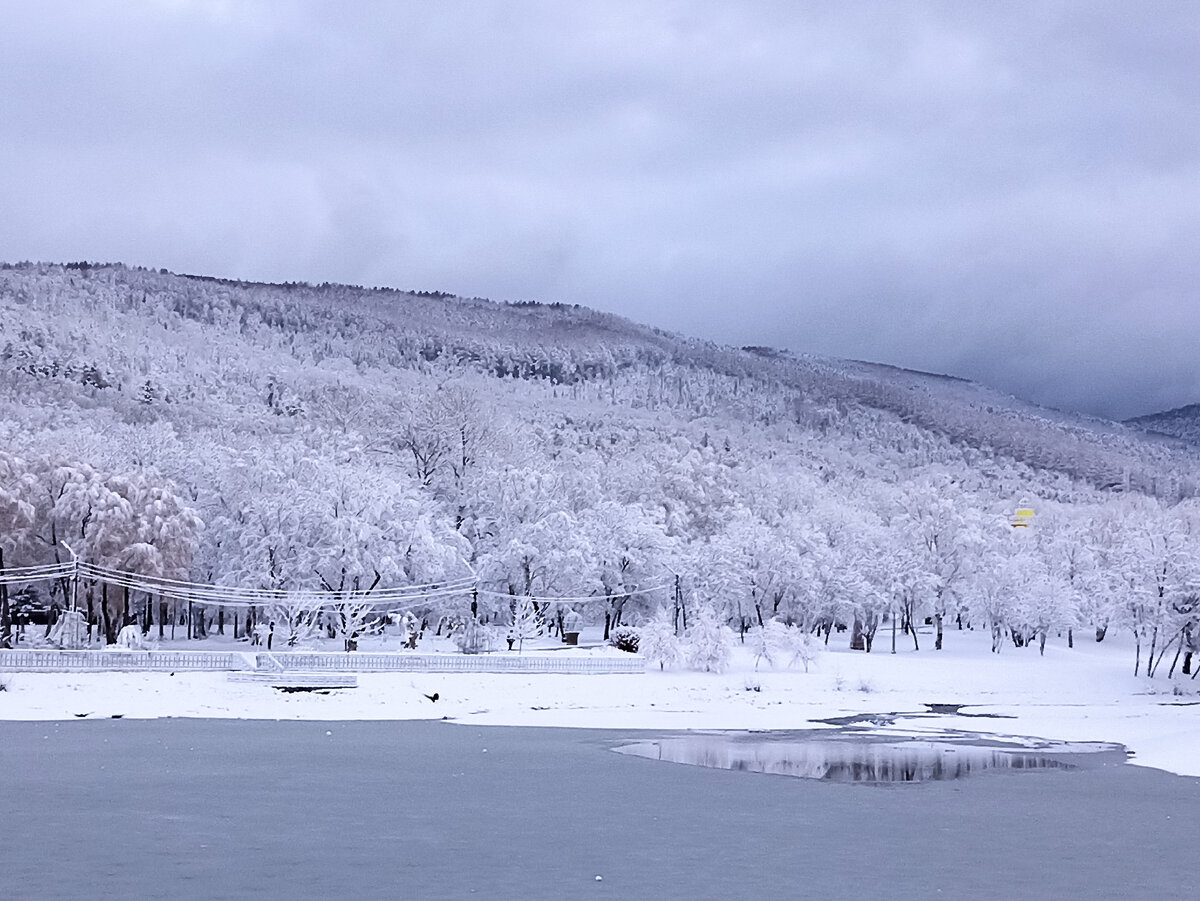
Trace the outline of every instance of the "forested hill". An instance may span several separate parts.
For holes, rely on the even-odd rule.
[[[280,587],[440,581],[470,569],[482,582],[513,593],[614,598],[684,570],[696,588],[735,596],[729,580],[769,547],[804,557],[815,546],[906,541],[904,524],[975,517],[980,529],[1007,522],[1017,502],[1093,511],[1146,494],[1169,505],[1195,493],[1196,449],[1123,425],[1041,409],[969,382],[880,366],[691,340],[577,306],[522,304],[336,285],[262,285],[112,265],[18,264],[0,268],[0,425],[11,494],[20,478],[49,496],[90,479],[137,507],[153,486],[197,514],[170,562],[166,538],[136,532],[140,564],[122,541],[97,533],[94,498],[77,508],[40,510],[20,539],[8,537],[6,560],[39,560],[57,552],[56,532],[71,532],[91,555],[230,584]]]
[[[497,303],[436,293],[307,284],[264,285],[108,265],[7,265],[0,273],[0,331],[5,382],[31,393],[30,408],[52,404],[106,412],[118,421],[163,419],[181,427],[200,416],[295,415],[319,431],[326,394],[344,391],[370,404],[409,398],[394,382],[416,375],[434,380],[468,376],[485,392],[532,405],[545,393],[635,410],[668,410],[689,422],[709,417],[713,428],[796,426],[796,433],[853,436],[870,420],[884,442],[903,450],[907,424],[933,443],[948,441],[973,460],[978,452],[1103,488],[1126,488],[1175,497],[1192,492],[1192,454],[1130,427],[1033,406],[964,380],[879,365],[788,354],[768,348],[732,349],[677,336],[577,306]],[[1179,419],[1188,409],[1134,424],[1173,434],[1163,423]]]
[[[1128,424],[1139,428],[1180,439],[1194,445],[1200,446],[1200,404],[1190,404],[1173,410],[1141,416],[1128,420]]]

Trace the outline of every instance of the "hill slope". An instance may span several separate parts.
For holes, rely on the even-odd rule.
[[[1097,511],[1121,493],[1148,493],[1172,502],[1195,493],[1196,449],[1125,425],[1045,410],[966,381],[872,364],[716,346],[574,306],[517,304],[348,286],[259,285],[110,265],[21,264],[0,269],[0,437],[19,461],[7,464],[14,484],[28,485],[40,525],[7,539],[10,560],[38,562],[60,553],[58,540],[72,534],[84,554],[120,568],[233,585],[336,591],[377,585],[445,584],[468,574],[492,594],[473,600],[498,612],[514,596],[595,598],[574,607],[614,623],[640,605],[648,614],[678,574],[686,590],[724,605],[729,619],[742,625],[771,612],[810,622],[862,601],[864,579],[876,579],[878,604],[894,603],[895,568],[871,574],[874,563],[929,551],[928,530],[1004,530],[1018,500]],[[194,510],[204,527],[169,511]],[[96,511],[111,511],[106,533]]]
[[[1130,425],[1153,432],[1174,437],[1193,445],[1200,445],[1200,404],[1192,404],[1168,411],[1136,417],[1127,421]]]

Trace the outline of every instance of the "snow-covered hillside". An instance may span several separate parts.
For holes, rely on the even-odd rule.
[[[428,600],[430,622],[476,615],[496,622],[512,614],[514,598],[533,598],[539,620],[645,621],[659,608],[713,610],[717,620],[743,630],[774,617],[812,629],[854,624],[870,639],[881,620],[968,619],[1022,643],[1064,629],[1130,625],[1160,654],[1168,638],[1178,649],[1190,619],[1176,607],[1191,589],[1197,461],[1195,448],[1124,425],[1042,409],[969,382],[871,364],[716,346],[574,306],[520,304],[334,285],[258,285],[111,265],[19,264],[0,269],[0,510],[5,564],[30,566],[64,558],[62,538],[93,564],[148,576],[259,589],[326,592],[334,599],[376,587],[473,585]],[[178,614],[134,591],[131,601],[86,590],[90,612],[112,634],[129,608],[155,623]],[[1020,541],[1010,522],[1020,503],[1034,506],[1039,527]],[[1172,554],[1170,594],[1155,588],[1164,541]],[[1131,591],[1147,603],[1130,611]]]
[[[1138,417],[1128,420],[1129,424],[1148,431],[1175,437],[1190,444],[1200,446],[1200,404],[1191,404],[1172,410]]]

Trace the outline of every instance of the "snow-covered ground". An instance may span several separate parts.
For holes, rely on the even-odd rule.
[[[944,729],[1068,740],[1121,742],[1134,752],[1133,763],[1200,777],[1200,680],[1132,677],[1132,649],[1111,637],[1101,645],[1082,640],[1073,650],[1051,644],[1041,658],[1034,649],[1005,648],[999,655],[990,653],[986,634],[949,632],[943,652],[903,647],[893,656],[883,635],[870,655],[846,650],[843,639],[819,655],[809,672],[758,667],[748,650],[739,648],[730,671],[717,675],[673,670],[635,675],[591,676],[465,674],[361,674],[357,688],[324,693],[283,693],[264,685],[231,682],[225,673],[0,673],[0,720],[45,720],[121,716],[132,718],[179,717],[313,720],[443,719],[475,724],[647,729],[812,729],[814,720],[864,713],[924,713],[929,703],[969,705],[960,716],[903,717],[881,731],[936,731]]]

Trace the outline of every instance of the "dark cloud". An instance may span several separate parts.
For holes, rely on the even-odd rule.
[[[294,3],[239,0],[145,0],[119,4],[37,3],[9,12],[0,64],[0,258],[106,259],[248,278],[388,284],[502,298],[575,301],[719,341],[779,345],[971,376],[1040,402],[1120,417],[1200,400],[1197,236],[1200,186],[1200,13],[1178,2],[823,3],[786,2]]]

